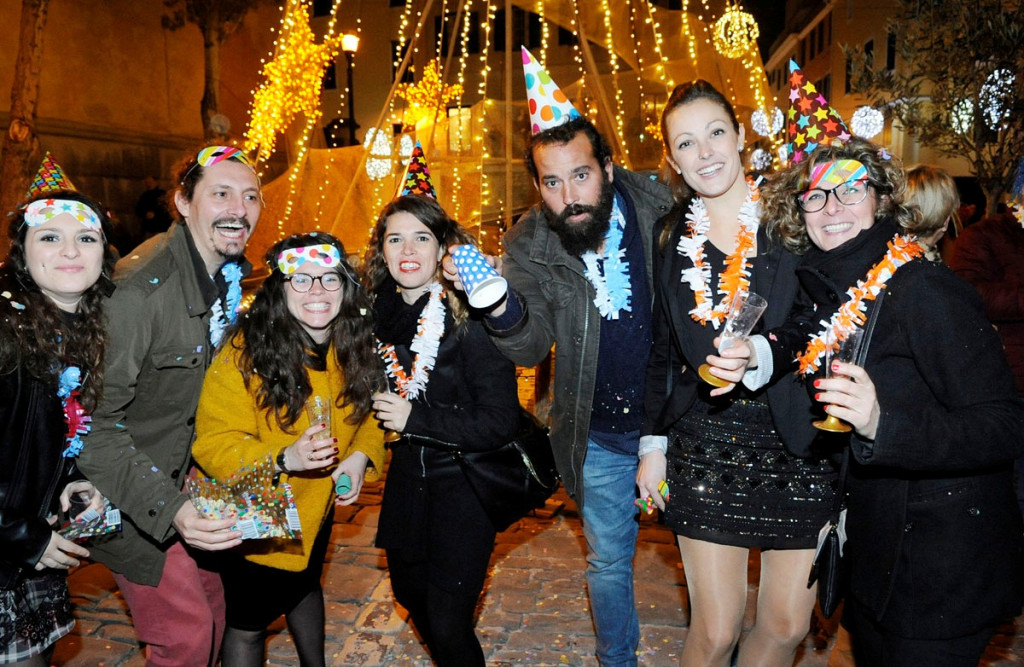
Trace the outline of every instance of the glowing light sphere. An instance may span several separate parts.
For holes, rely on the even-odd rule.
[[[1009,69],[996,69],[987,77],[986,82],[982,85],[979,96],[979,102],[986,125],[993,130],[998,130],[1000,126],[1010,115],[1010,103],[1016,76]]]
[[[728,58],[735,59],[739,58],[748,52],[759,35],[759,28],[753,16],[743,11],[738,4],[729,6],[721,17],[715,22],[712,28],[713,43],[717,51]]]
[[[384,177],[391,173],[392,165],[391,157],[392,153],[391,141],[386,133],[376,128],[370,128],[366,133],[364,141],[364,148],[368,148],[370,153],[366,161],[366,171],[371,180],[376,180]]]
[[[771,153],[761,148],[756,148],[751,154],[750,158],[753,168],[758,171],[764,171],[771,167],[772,161],[772,157]]]
[[[782,112],[778,107],[772,107],[771,112],[761,109],[754,110],[751,115],[751,124],[754,130],[760,135],[765,137],[769,137],[779,132],[783,128],[784,118]]]
[[[854,134],[863,138],[868,139],[877,135],[884,129],[884,116],[881,111],[869,106],[862,106],[857,109],[851,117],[850,128]]]
[[[969,99],[961,99],[954,107],[951,116],[951,125],[955,132],[962,134],[970,133],[973,122],[974,110],[973,102]]]

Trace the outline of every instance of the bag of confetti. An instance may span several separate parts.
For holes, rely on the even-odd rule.
[[[244,467],[222,482],[206,477],[194,469],[186,479],[186,488],[193,505],[202,516],[213,519],[235,518],[237,524],[231,529],[241,531],[243,539],[266,539],[270,538],[301,539],[301,525],[290,484],[276,484],[277,474],[270,456]]]
[[[122,527],[121,521],[120,510],[112,506],[108,498],[103,498],[104,508],[102,514],[91,508],[89,508],[77,515],[75,519],[65,522],[58,532],[64,538],[75,541],[83,541],[92,537],[120,531]]]

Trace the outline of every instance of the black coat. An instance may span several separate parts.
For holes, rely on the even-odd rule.
[[[689,314],[695,304],[693,292],[680,278],[681,271],[692,267],[691,261],[676,250],[679,239],[686,229],[683,218],[688,207],[684,205],[676,208],[661,221],[661,225],[675,225],[662,251],[655,247],[654,257],[655,277],[654,342],[648,369],[644,433],[664,434],[691,406],[705,386],[695,371],[708,355],[716,352],[711,340],[722,332],[694,321]],[[800,287],[793,273],[800,258],[786,251],[777,243],[771,243],[761,228],[757,234],[758,254],[752,263],[752,290],[765,298],[768,306],[755,332],[784,324]],[[784,377],[767,388],[768,403],[779,434],[784,435],[786,429],[780,428],[780,420],[791,416],[787,405],[792,393],[781,385],[793,384],[791,378]],[[785,401],[779,410],[779,400]],[[793,451],[799,455],[808,453]]]
[[[75,469],[72,459],[63,458],[65,424],[61,400],[56,396],[57,382],[39,382],[18,369],[0,377],[0,590],[12,586],[22,571],[31,572],[48,545],[52,530],[45,518],[58,510],[57,497],[72,477],[81,478]]]
[[[405,548],[443,560],[447,565],[439,576],[448,579],[438,583],[448,589],[463,588],[479,593],[494,538],[494,529],[452,455],[441,448],[424,446],[421,440],[404,438],[393,445],[378,528],[377,546],[388,549]],[[412,401],[412,409],[403,433],[455,444],[466,450],[484,450],[501,446],[514,438],[519,422],[519,401],[514,365],[499,352],[478,320],[469,320],[452,331],[450,317],[424,394]],[[381,325],[381,301],[396,297],[392,286],[386,285],[380,289],[375,306],[378,313],[377,333],[383,342],[391,343]],[[407,342],[395,344],[396,354],[408,372],[413,358]],[[388,308],[409,308],[393,303]]]
[[[901,267],[887,284],[864,365],[875,387],[881,414],[874,441],[850,438],[852,458],[848,480],[847,553],[851,570],[851,594],[890,632],[907,638],[938,639],[967,635],[1019,613],[1024,594],[1021,566],[1024,561],[1024,528],[1012,485],[1012,460],[1024,453],[1024,405],[1019,401],[997,334],[988,323],[978,294],[945,266],[919,258]],[[896,227],[885,220],[829,253],[811,249],[799,271],[801,282],[820,310],[806,318],[802,339],[842,301],[847,287],[865,274],[883,255]]]

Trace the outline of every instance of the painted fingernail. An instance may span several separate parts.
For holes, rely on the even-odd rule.
[[[820,387],[821,380],[816,380],[813,382],[813,386],[816,388]]]
[[[820,393],[815,393],[814,398],[816,401],[820,401]]]

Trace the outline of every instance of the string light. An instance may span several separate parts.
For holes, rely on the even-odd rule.
[[[880,133],[884,127],[884,117],[881,111],[869,106],[861,106],[851,115],[850,128],[852,133],[865,139],[869,139]]]
[[[784,122],[784,118],[781,110],[777,107],[773,107],[770,112],[763,109],[757,109],[751,113],[751,125],[755,132],[764,137],[770,137],[778,133],[782,129]]]
[[[418,81],[413,84],[401,84],[396,91],[396,95],[406,100],[409,105],[406,115],[409,122],[415,124],[428,116],[435,115],[439,109],[447,107],[448,103],[462,94],[463,89],[460,84],[450,85],[444,84],[441,78],[439,65],[436,60],[432,60],[424,69]]]
[[[245,148],[248,152],[258,151],[258,159],[264,160],[273,152],[277,135],[284,132],[299,114],[319,121],[321,114],[320,95],[324,71],[338,54],[341,42],[340,37],[328,36],[321,45],[317,43],[309,25],[308,11],[304,5],[295,3],[287,14],[278,40],[276,56],[264,65],[263,74],[264,80],[255,93],[250,123],[246,133]]]
[[[1009,118],[1015,75],[1009,69],[995,69],[987,78],[980,91],[979,101],[985,123],[991,130],[998,131],[1004,120]]]

